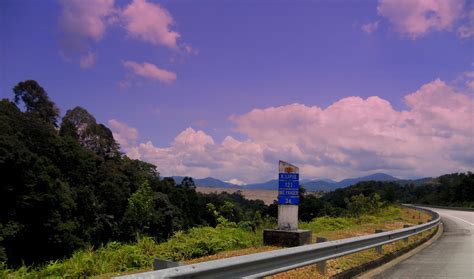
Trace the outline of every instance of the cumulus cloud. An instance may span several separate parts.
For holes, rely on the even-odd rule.
[[[246,136],[247,140],[238,140],[228,135],[220,144],[203,131],[189,128],[180,133],[168,147],[157,147],[150,141],[137,144],[128,152],[133,155],[139,154],[141,159],[156,164],[163,175],[187,175],[198,177],[214,176],[229,181],[233,178],[245,183],[261,181],[275,178],[278,159],[287,160],[299,166],[303,177],[311,178],[320,177],[328,177],[338,179],[377,172],[385,172],[402,177],[437,175],[450,172],[474,170],[474,101],[470,95],[437,79],[422,86],[417,90],[405,96],[407,110],[395,110],[388,101],[375,96],[364,99],[357,97],[346,97],[325,108],[296,104],[253,110],[242,115],[231,116],[236,131]]]
[[[155,65],[151,63],[147,62],[139,63],[132,61],[123,61],[122,63],[124,67],[130,69],[135,75],[143,77],[148,79],[160,81],[169,84],[175,81],[177,77],[176,73],[166,70],[159,68]]]
[[[175,31],[171,31],[170,27],[174,21],[172,17],[166,9],[162,8],[159,4],[148,2],[145,0],[135,0],[123,10],[122,15],[125,22],[125,28],[130,36],[135,37],[147,42],[157,45],[162,45],[171,48],[177,48],[177,40],[181,35]]]
[[[97,56],[92,52],[87,52],[88,46],[90,41],[100,41],[103,37],[105,33],[107,25],[107,20],[114,11],[114,0],[99,0],[95,1],[89,0],[59,0],[62,10],[59,20],[59,25],[64,35],[61,40],[61,48],[60,53],[62,57],[68,60],[78,59],[79,65],[83,68],[87,68],[93,66]]]
[[[363,31],[367,34],[371,34],[372,33],[378,29],[379,22],[377,21],[373,22],[370,22],[361,26],[362,30]]]
[[[414,39],[422,36],[431,31],[436,31],[451,30],[455,22],[462,14],[464,4],[464,0],[380,0],[377,8],[379,15],[386,17],[394,26],[397,31]],[[463,29],[460,33],[464,34],[467,32]]]
[[[114,0],[59,0],[62,7],[62,12],[60,18],[60,26],[63,31],[64,32],[71,36],[75,36],[88,38],[96,40],[96,41],[102,39],[106,29],[105,19],[113,10]]]
[[[145,0],[134,0],[128,5],[122,9],[114,6],[114,0],[60,0],[62,11],[59,22],[61,28],[68,37],[87,38],[97,41],[101,40],[105,33],[108,25],[113,25],[123,22],[125,30],[131,36],[152,44],[165,46],[171,48],[177,48],[177,40],[181,35],[177,32],[171,30],[171,26],[174,22],[173,18],[168,11],[158,4],[149,2]],[[185,51],[189,52],[193,51],[191,46],[184,44]]]
[[[178,44],[178,40],[181,36],[178,32],[171,29],[171,27],[174,23],[174,19],[168,11],[160,5],[146,0],[134,0],[124,7],[117,7],[114,0],[59,0],[62,10],[59,20],[59,25],[64,35],[61,41],[61,49],[60,54],[67,60],[75,59],[79,56],[79,63],[82,68],[87,68],[93,66],[97,54],[90,52],[84,54],[89,49],[92,42],[97,42],[102,40],[107,30],[111,26],[122,26],[129,36],[157,46],[163,46],[177,51],[182,54],[197,54],[198,50],[185,43]]]

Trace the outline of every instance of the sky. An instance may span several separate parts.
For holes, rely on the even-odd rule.
[[[183,175],[201,178],[210,176],[238,184],[250,183],[276,179],[278,160],[285,160],[300,167],[300,176],[309,179],[321,178],[340,179],[382,172],[402,178],[414,178],[474,170],[474,0],[448,0],[251,1],[183,0],[157,1],[149,0],[0,0],[0,98],[12,98],[14,84],[32,78],[41,84],[64,115],[68,109],[81,105],[110,128],[126,155],[155,164],[162,176]]]

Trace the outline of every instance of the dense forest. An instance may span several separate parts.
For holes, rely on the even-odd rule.
[[[239,194],[205,195],[195,192],[193,180],[187,177],[177,186],[172,178],[161,178],[155,166],[142,161],[131,159],[121,153],[110,129],[100,123],[84,108],[78,107],[68,110],[59,123],[59,110],[49,98],[45,90],[36,81],[28,80],[17,84],[13,89],[14,95],[13,101],[6,99],[0,100],[0,171],[2,179],[0,191],[0,261],[7,260],[10,265],[39,263],[69,255],[77,249],[90,245],[98,246],[113,240],[126,242],[135,240],[139,235],[151,235],[159,241],[166,239],[176,231],[202,225],[215,226],[217,221],[212,211],[206,210],[208,203],[222,211],[230,221],[252,220],[256,211],[266,214],[266,207],[262,201],[248,201]]]
[[[13,100],[6,99],[0,100],[0,171],[2,179],[0,187],[0,262],[7,262],[10,267],[24,264],[40,264],[46,261],[70,256],[75,250],[90,246],[98,247],[111,241],[132,242],[143,236],[153,237],[158,242],[166,240],[176,232],[200,226],[215,226],[220,223],[231,222],[253,231],[265,219],[275,218],[277,214],[277,203],[267,206],[261,201],[246,200],[240,193],[203,194],[196,192],[193,180],[187,176],[179,185],[171,178],[161,178],[156,166],[139,160],[132,160],[122,153],[109,128],[99,123],[86,109],[78,107],[68,110],[60,120],[59,110],[43,88],[36,81],[28,80],[17,84],[13,89]],[[392,182],[363,182],[319,196],[306,193],[302,187],[300,191],[300,220],[307,221],[319,216],[337,216],[370,212],[386,204],[402,202],[468,206],[474,207],[474,175],[469,172],[442,176],[425,185],[399,184]]]
[[[395,181],[370,181],[360,182],[354,185],[329,192],[321,197],[314,195],[305,195],[301,204],[299,216],[301,220],[308,221],[316,217],[327,216],[338,216],[350,214],[362,214],[370,210],[374,203],[390,204],[397,203],[414,203],[430,205],[447,206],[474,208],[474,173],[468,172],[466,173],[457,173],[444,175],[429,181],[420,185],[416,185],[406,181],[399,182]]]

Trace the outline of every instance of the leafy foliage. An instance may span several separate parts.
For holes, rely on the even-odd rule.
[[[164,258],[176,261],[180,261],[213,254],[222,251],[248,247],[255,246],[260,242],[257,235],[249,231],[238,228],[220,226],[216,228],[209,227],[193,228],[186,233],[182,232],[178,232],[166,242],[161,245],[159,254]]]
[[[266,214],[266,206],[260,201],[248,201],[240,193],[204,195],[196,192],[192,178],[187,177],[178,185],[170,178],[161,179],[155,166],[145,162],[131,159],[119,153],[119,146],[109,128],[99,123],[86,109],[79,107],[67,111],[57,130],[59,111],[46,92],[36,81],[30,80],[18,83],[13,90],[15,103],[7,99],[0,100],[0,171],[2,178],[0,189],[0,261],[7,261],[11,267],[23,264],[37,264],[70,256],[75,250],[99,246],[112,241],[130,242],[147,235],[158,241],[164,241],[178,231],[197,226],[217,226],[217,220],[206,210],[196,210],[210,203],[224,209],[223,216],[236,224],[243,221],[251,222],[256,211]],[[23,105],[21,110],[17,105]]]
[[[187,232],[178,231],[166,242],[159,244],[152,238],[148,237],[141,238],[134,244],[122,244],[118,242],[111,242],[95,250],[90,247],[75,252],[70,258],[63,260],[51,261],[39,267],[23,267],[16,270],[12,270],[0,265],[0,277],[37,277],[55,277],[80,278],[107,273],[150,268],[155,257],[179,261],[214,254],[221,251],[257,246],[261,243],[256,234],[239,228],[229,228],[221,227],[217,228],[204,227],[191,229]]]
[[[364,196],[362,193],[357,195],[352,196],[349,198],[345,198],[345,202],[349,213],[354,216],[359,216],[363,214],[367,214],[369,213],[373,214],[378,212],[383,204],[380,201],[380,197],[376,192],[369,197]]]
[[[0,266],[0,277],[12,278],[17,277],[72,277],[77,278],[117,272],[137,271],[151,269],[153,257],[177,261],[184,261],[214,254],[221,252],[251,247],[262,247],[262,228],[271,227],[276,221],[269,222],[263,221],[263,225],[254,232],[238,227],[227,227],[221,224],[215,228],[209,227],[201,227],[193,228],[187,231],[178,231],[166,242],[158,243],[151,237],[142,237],[136,243],[128,244],[122,244],[114,241],[95,250],[90,247],[77,251],[69,259],[53,261],[38,267],[27,267],[23,266],[15,270]],[[316,218],[310,222],[300,222],[300,227],[311,230],[315,233],[320,234],[356,229],[369,223],[381,224],[385,221],[392,222],[402,216],[399,208],[394,206],[388,206],[376,214],[364,215],[357,217],[324,217]]]
[[[37,119],[40,119],[46,123],[56,126],[57,117],[59,116],[59,109],[55,105],[49,98],[46,92],[36,81],[32,80],[28,80],[23,82],[18,83],[13,89],[14,93],[14,100],[16,104],[23,103],[27,112]]]

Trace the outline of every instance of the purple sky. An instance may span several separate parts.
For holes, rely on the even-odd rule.
[[[124,152],[132,157],[155,163],[163,175],[213,176],[227,181],[251,183],[275,178],[278,159],[283,159],[299,165],[302,177],[338,179],[377,172],[384,172],[401,177],[435,176],[449,172],[474,170],[474,2],[461,0],[297,1],[252,1],[50,0],[1,0],[0,8],[0,98],[12,98],[12,88],[18,81],[34,78],[45,88],[64,114],[66,110],[78,105],[87,109],[101,122],[111,127]]]

